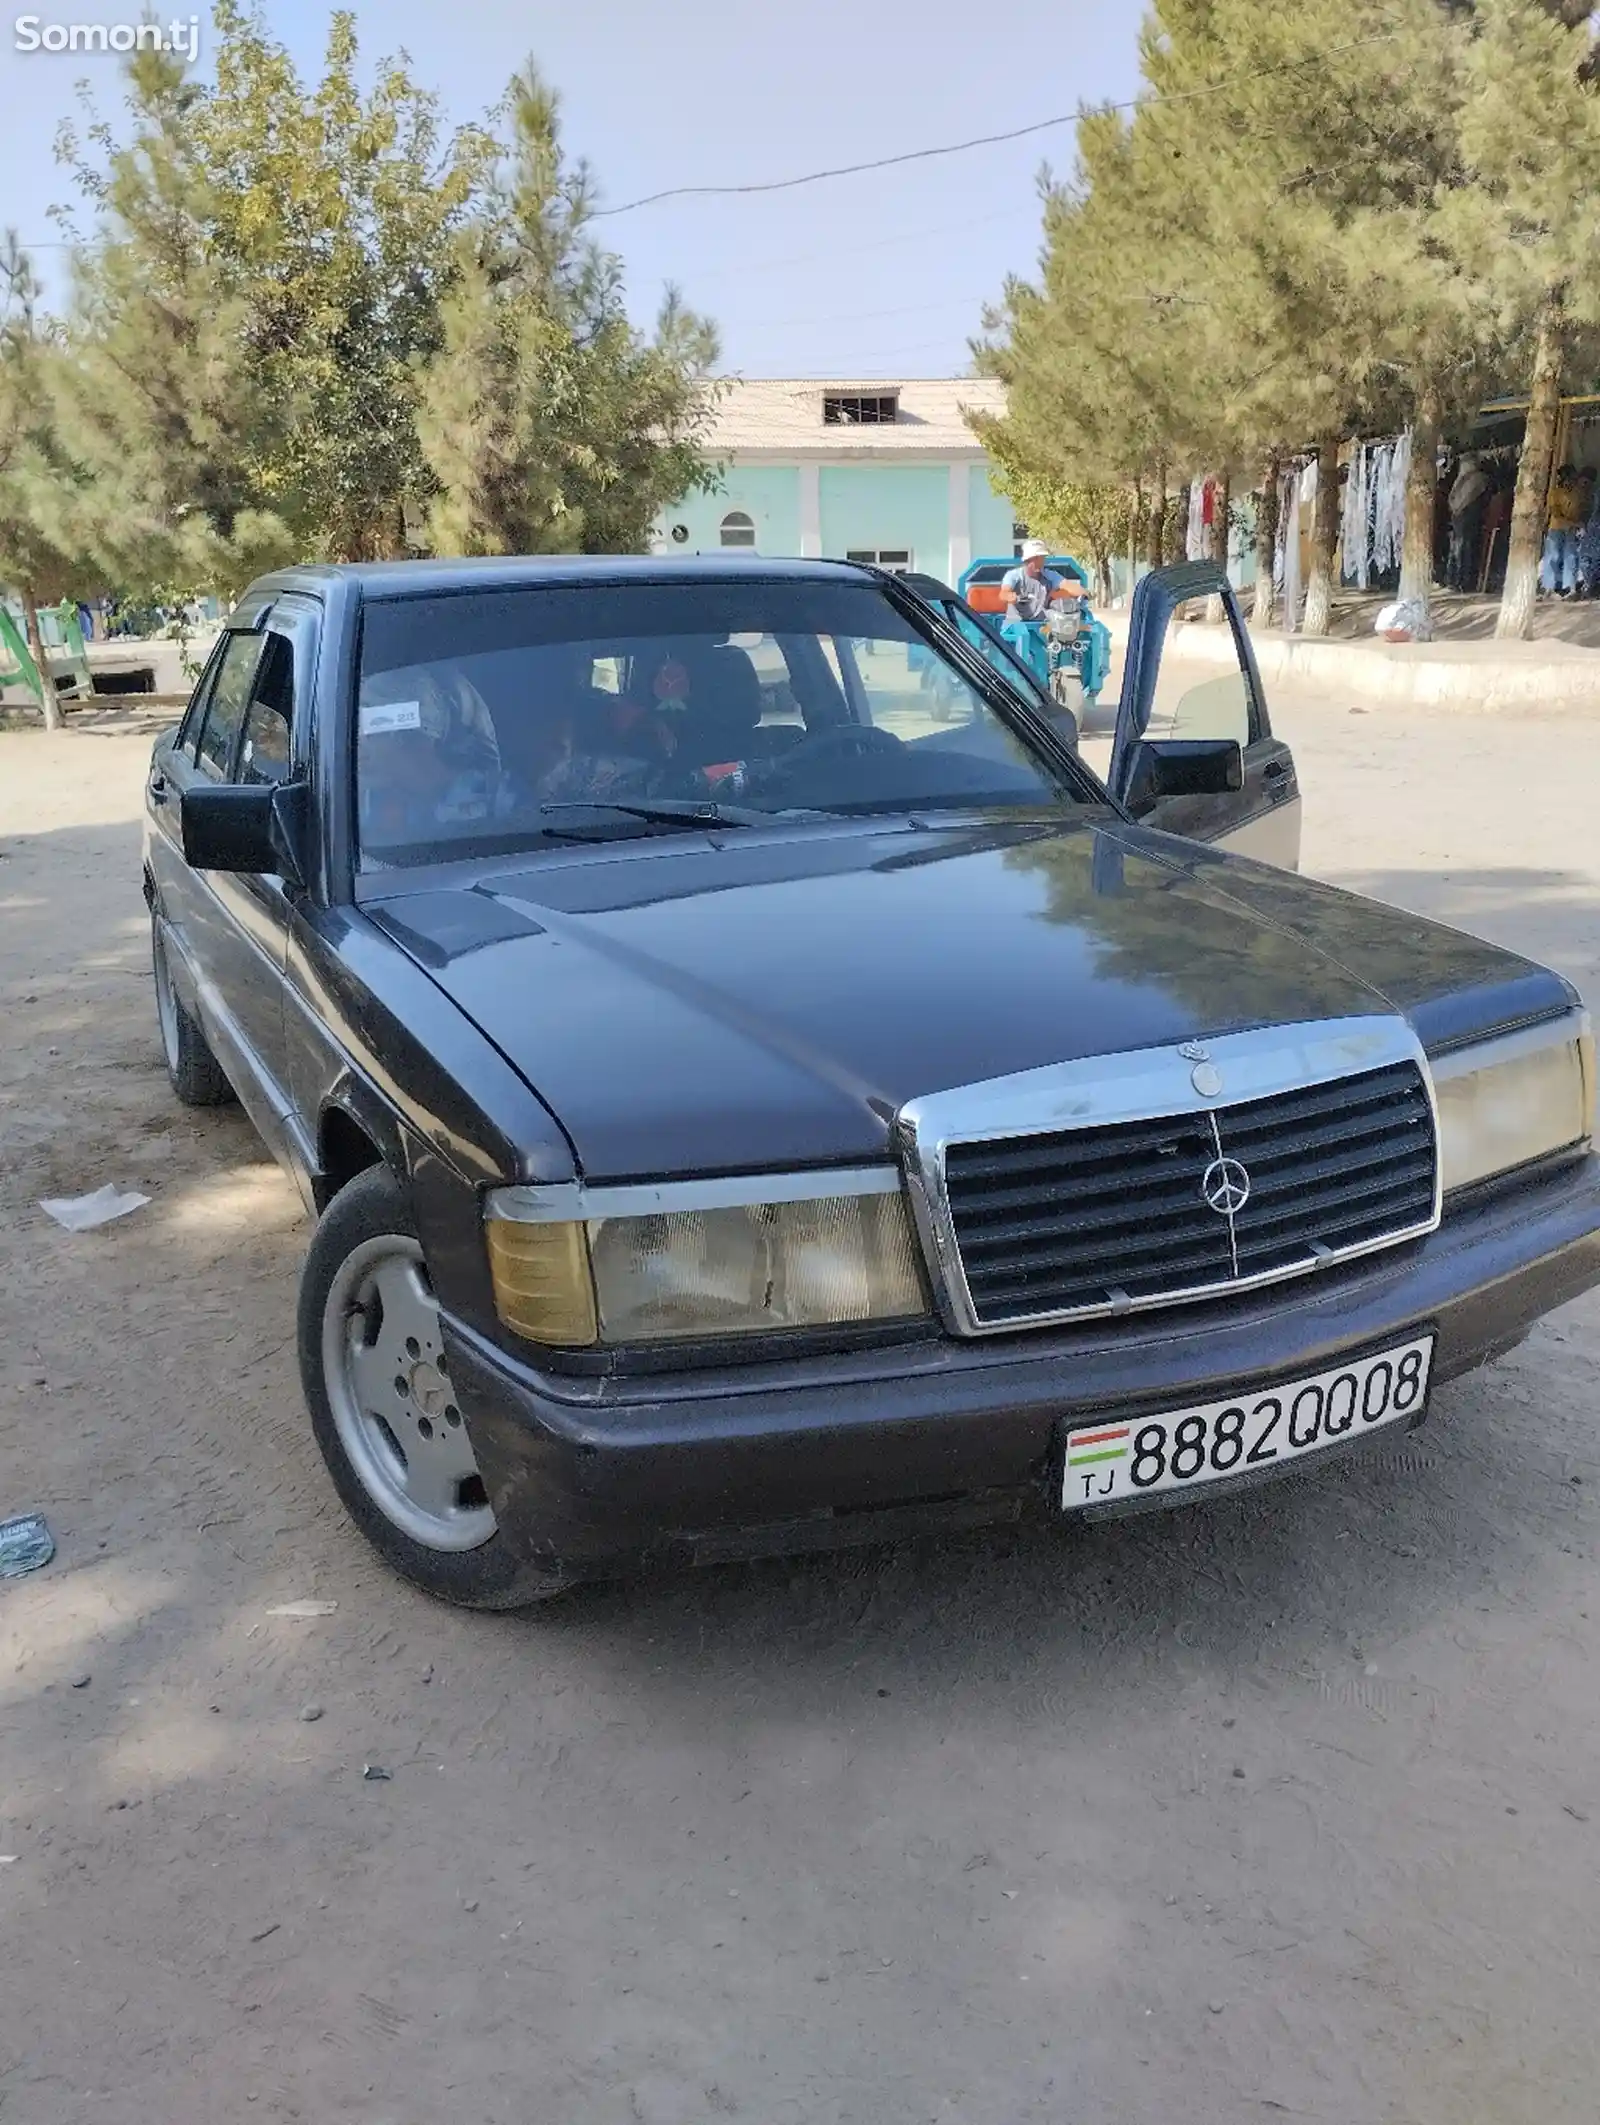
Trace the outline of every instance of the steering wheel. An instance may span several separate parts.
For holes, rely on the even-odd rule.
[[[781,780],[818,765],[825,766],[836,762],[896,754],[904,749],[903,741],[889,731],[875,726],[856,724],[842,724],[821,731],[785,753],[775,765]]]

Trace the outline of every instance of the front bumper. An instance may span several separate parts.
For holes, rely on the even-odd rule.
[[[564,1565],[575,1578],[607,1576],[661,1556],[703,1560],[841,1546],[924,1528],[1010,1518],[1051,1499],[1064,1422],[1188,1407],[1323,1369],[1427,1327],[1436,1331],[1435,1386],[1512,1349],[1542,1315],[1600,1283],[1600,1158],[1589,1156],[1552,1177],[1453,1217],[1429,1239],[1321,1278],[1293,1282],[1240,1300],[1073,1330],[970,1343],[935,1335],[914,1344],[765,1364],[639,1377],[581,1378],[534,1369],[447,1317],[444,1340],[488,1492],[505,1539],[531,1557]]]

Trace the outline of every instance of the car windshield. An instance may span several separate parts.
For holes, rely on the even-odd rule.
[[[1056,809],[1104,801],[1092,777],[1026,739],[937,648],[935,622],[914,623],[871,583],[760,579],[566,586],[370,600],[363,613],[356,733],[357,805],[363,865],[376,868],[506,852],[549,839],[618,838],[793,815]]]

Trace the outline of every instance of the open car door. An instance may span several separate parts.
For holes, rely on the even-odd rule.
[[[1111,790],[1141,823],[1225,848],[1286,869],[1299,869],[1301,808],[1294,759],[1286,743],[1274,736],[1250,638],[1223,569],[1214,562],[1194,562],[1156,570],[1140,583],[1134,596],[1109,779]],[[1193,600],[1221,596],[1235,659],[1202,664],[1186,649],[1177,613]]]

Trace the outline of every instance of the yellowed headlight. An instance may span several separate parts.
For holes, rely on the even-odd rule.
[[[556,1346],[617,1345],[780,1332],[926,1316],[929,1300],[911,1220],[895,1174],[876,1169],[840,1176],[859,1187],[826,1195],[821,1175],[562,1190],[511,1187],[491,1192],[485,1207],[485,1228],[498,1314],[507,1327],[528,1340]]]
[[[581,1223],[524,1223],[490,1216],[485,1227],[497,1312],[506,1326],[532,1342],[567,1347],[593,1345],[598,1339],[598,1318],[584,1227]]]
[[[1586,1035],[1563,1039],[1453,1074],[1441,1071],[1436,1086],[1439,1110],[1443,1183],[1446,1194],[1580,1143],[1592,1133],[1594,1106],[1593,1040]]]
[[[597,1220],[588,1228],[603,1340],[613,1343],[772,1332],[914,1316],[927,1310],[910,1223],[901,1196],[884,1194],[686,1211],[664,1215]]]

